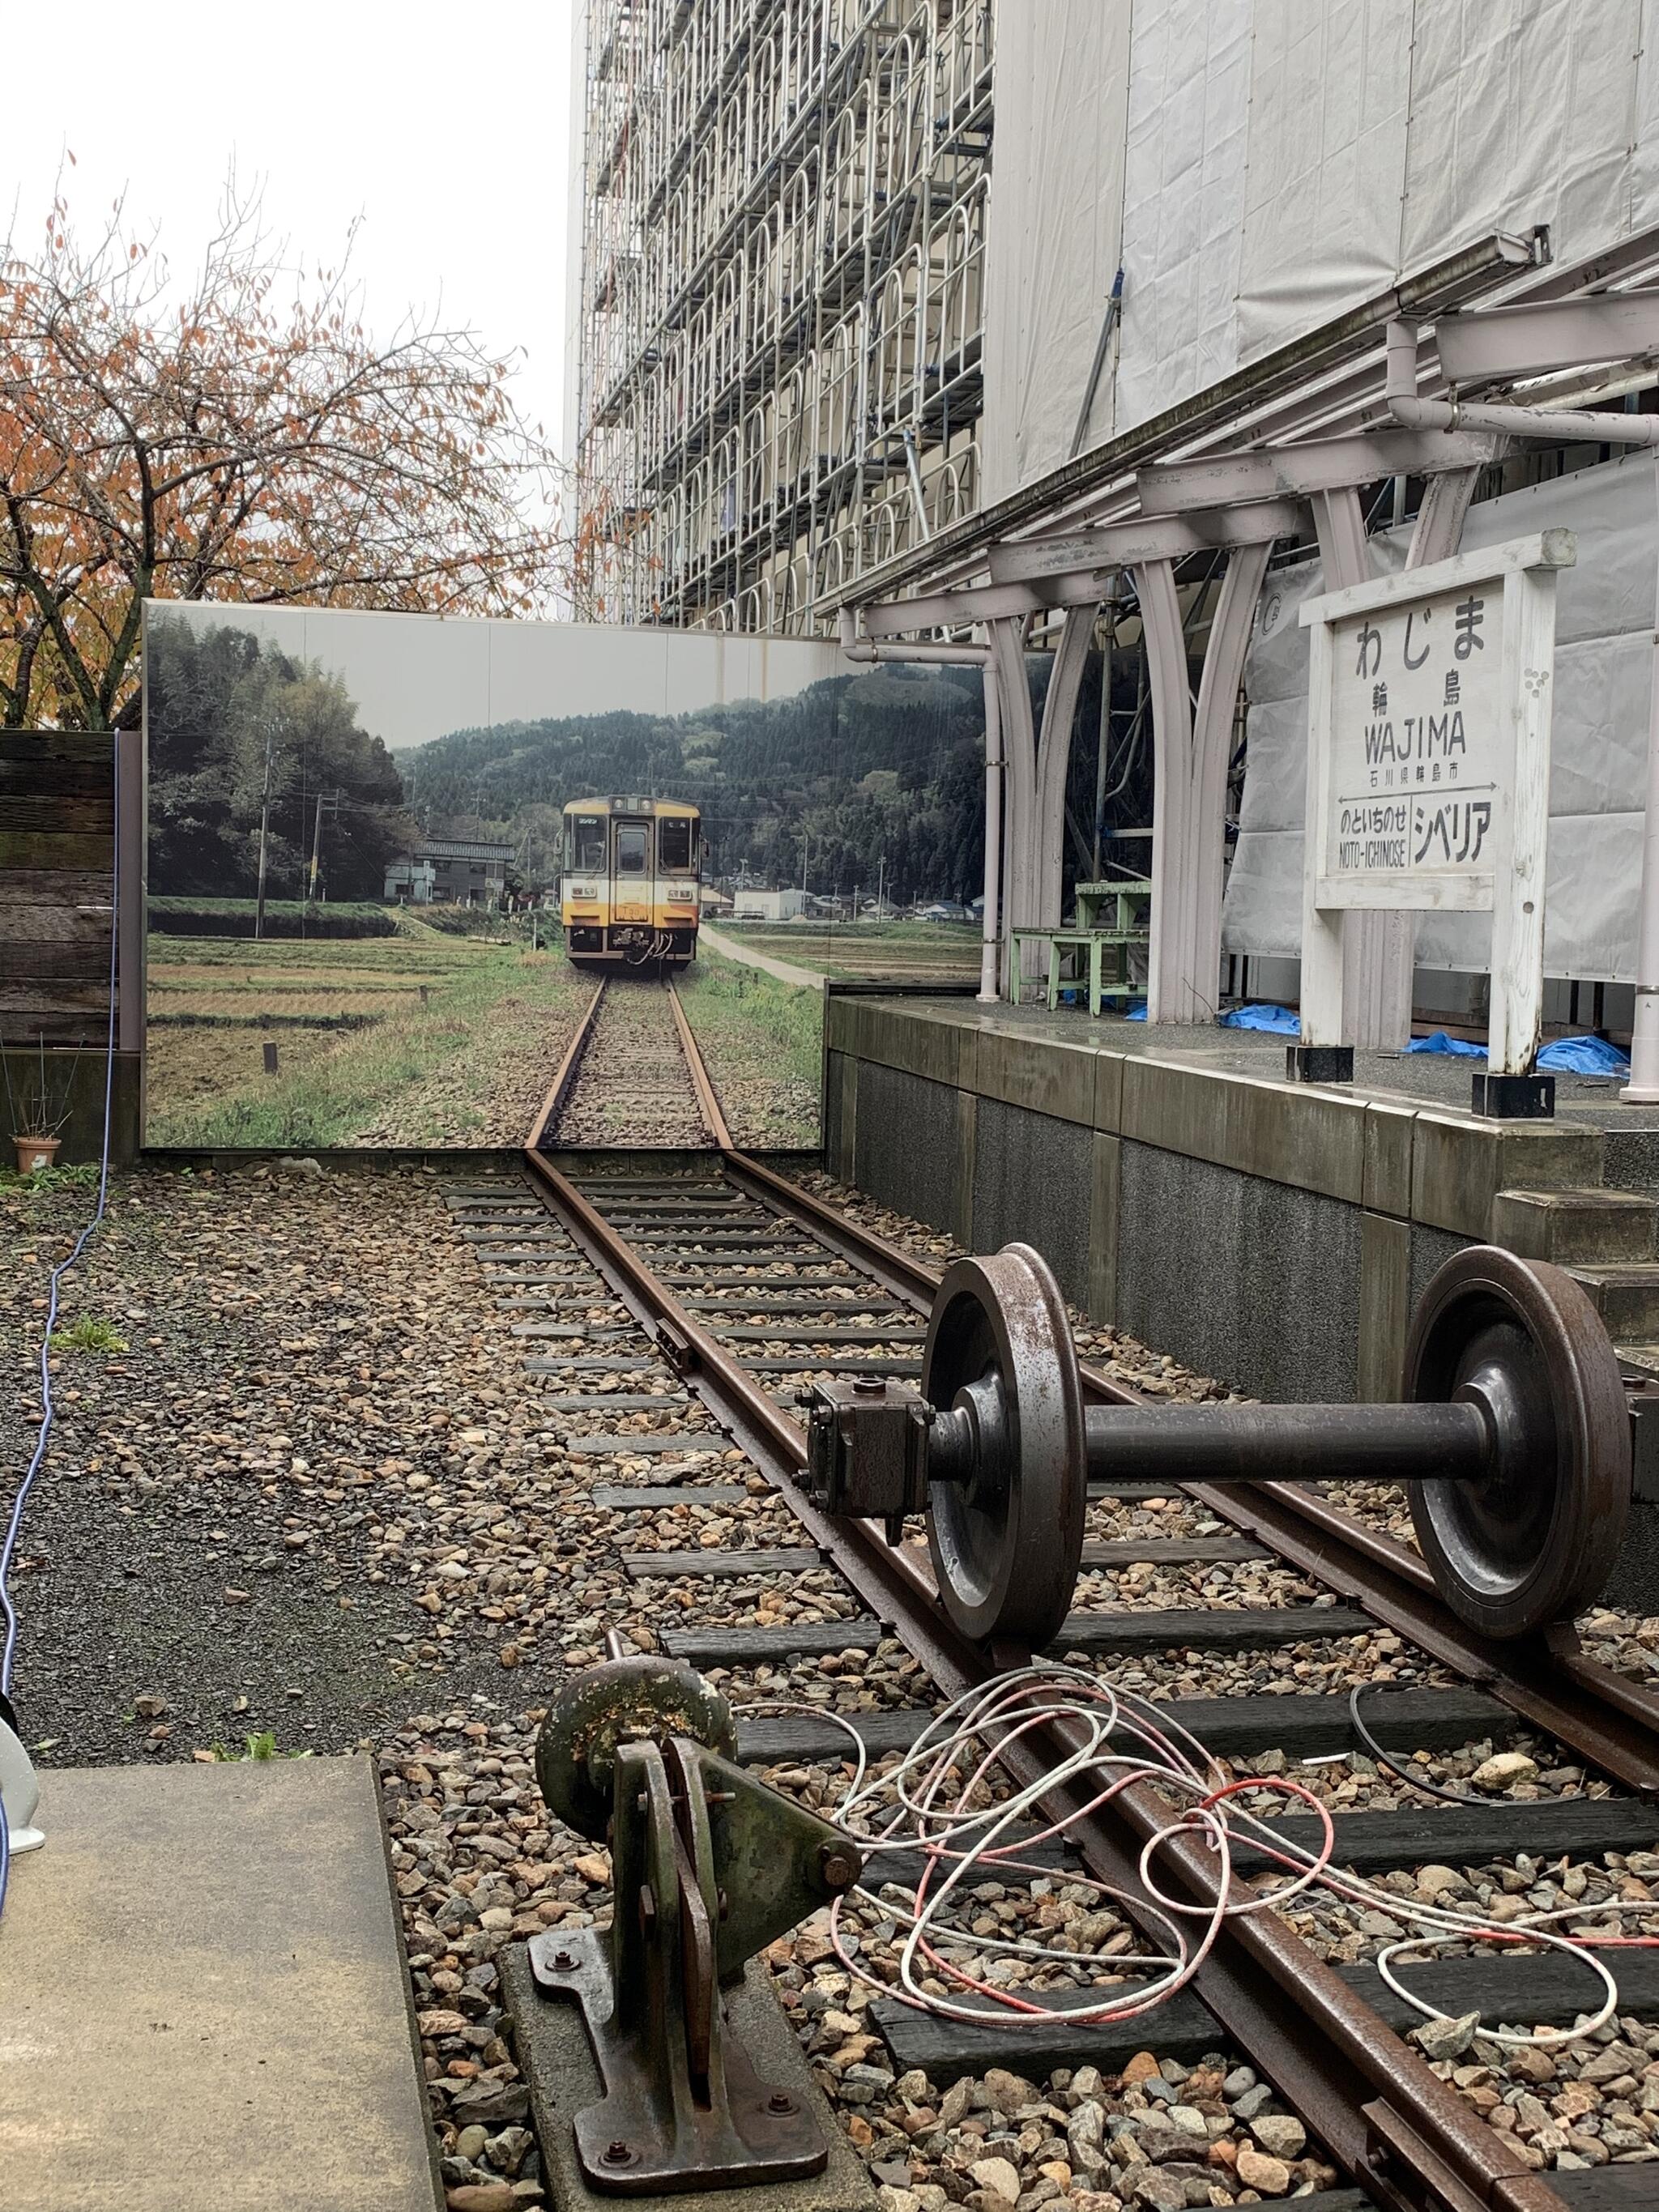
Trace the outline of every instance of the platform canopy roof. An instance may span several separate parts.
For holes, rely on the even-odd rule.
[[[844,586],[829,606],[858,615],[861,635],[882,637],[981,621],[996,614],[1063,607],[1106,592],[1109,571],[1134,560],[1136,539],[1090,548],[1089,533],[1144,519],[1139,472],[1158,465],[1289,446],[1393,428],[1383,400],[1385,327],[1401,317],[1424,325],[1419,349],[1419,391],[1431,398],[1448,392],[1432,330],[1438,318],[1501,302],[1542,302],[1659,285],[1659,226],[1583,264],[1553,265],[1547,230],[1526,239],[1495,232],[1152,417],[1058,465]],[[1148,550],[1178,554],[1240,541],[1237,524],[1219,518],[1241,495],[1218,482],[1217,514],[1161,517],[1148,532]],[[1594,405],[1659,375],[1650,363],[1633,379],[1622,363],[1607,370],[1571,371],[1540,382],[1524,396],[1555,405]],[[1261,500],[1265,487],[1243,493],[1244,500]]]

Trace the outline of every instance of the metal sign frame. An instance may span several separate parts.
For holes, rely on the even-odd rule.
[[[1345,1042],[1343,915],[1365,909],[1492,912],[1490,1023],[1486,1072],[1474,1079],[1474,1110],[1498,1116],[1547,1117],[1553,1110],[1553,1079],[1533,1073],[1541,1030],[1543,944],[1557,574],[1577,561],[1575,534],[1553,529],[1307,600],[1299,611],[1310,645],[1300,1043],[1289,1053],[1291,1076],[1306,1081],[1351,1081],[1353,1048]],[[1401,866],[1345,869],[1332,861],[1333,766],[1339,733],[1346,734],[1352,708],[1340,719],[1335,687],[1357,674],[1369,681],[1366,640],[1376,640],[1377,696],[1387,689],[1380,629],[1358,619],[1382,612],[1423,621],[1427,641],[1436,602],[1459,592],[1468,606],[1480,586],[1500,588],[1497,675],[1483,682],[1483,774],[1491,771],[1490,868],[1460,867],[1447,840],[1443,866],[1426,869],[1411,860],[1408,835]],[[1395,795],[1413,823],[1423,763]],[[1339,653],[1358,643],[1360,653],[1351,671]],[[1412,632],[1405,628],[1407,665]]]

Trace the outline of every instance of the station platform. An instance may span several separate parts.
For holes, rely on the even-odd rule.
[[[371,1761],[357,1758],[51,1771],[41,1775],[44,1845],[14,1862],[0,1943],[0,2202],[37,2212],[214,2212],[233,2204],[240,2212],[433,2212],[444,2203],[431,2141]]]
[[[1424,1054],[1359,1054],[1352,1085],[1310,1086],[1285,1080],[1284,1036],[1215,1028],[1159,1028],[1065,1008],[985,1006],[969,996],[838,994],[826,1002],[824,1121],[827,1164],[841,1179],[983,1251],[1021,1237],[1045,1251],[1073,1303],[1198,1370],[1257,1396],[1284,1401],[1382,1400],[1395,1395],[1411,1309],[1434,1269],[1462,1244],[1487,1240],[1572,1267],[1634,1365],[1659,1364],[1659,1109],[1622,1105],[1615,1081],[1560,1075],[1553,1122],[1492,1122],[1468,1112],[1471,1061]]]

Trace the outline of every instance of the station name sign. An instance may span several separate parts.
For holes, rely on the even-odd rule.
[[[1531,1070],[1541,1028],[1544,897],[1557,574],[1577,560],[1573,532],[1554,529],[1308,600],[1299,611],[1310,639],[1302,999],[1304,1047],[1337,1049],[1343,1042],[1341,915],[1353,909],[1492,912],[1490,1073],[1521,1075]]]
[[[1351,615],[1332,624],[1329,794],[1321,869],[1322,903],[1333,906],[1449,904],[1489,907],[1512,741],[1504,689],[1502,586],[1471,584]]]

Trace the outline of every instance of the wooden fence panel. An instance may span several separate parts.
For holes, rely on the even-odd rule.
[[[102,1042],[107,1031],[114,826],[112,737],[46,732],[0,735],[0,1044]]]

